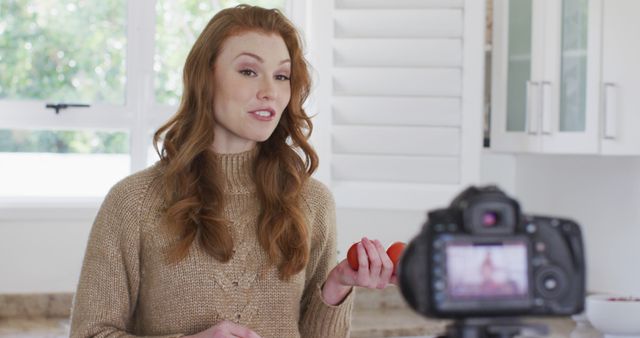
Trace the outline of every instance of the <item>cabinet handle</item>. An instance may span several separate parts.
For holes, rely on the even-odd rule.
[[[603,125],[604,137],[606,139],[615,139],[617,135],[617,125],[616,98],[615,93],[616,85],[613,83],[603,83],[603,102],[602,106],[604,111],[603,112],[603,119],[604,127]]]
[[[542,81],[541,84],[541,105],[542,109],[541,116],[542,134],[549,135],[551,134],[551,107],[552,83],[549,81]]]
[[[539,121],[538,117],[539,109],[538,104],[539,100],[535,98],[537,98],[535,94],[534,87],[537,89],[539,87],[539,83],[535,81],[526,81],[526,112],[527,132],[533,135],[538,134],[539,130]]]

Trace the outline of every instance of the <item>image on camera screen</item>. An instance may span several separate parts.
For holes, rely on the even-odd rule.
[[[455,300],[523,299],[528,298],[528,273],[527,246],[525,242],[519,241],[511,241],[503,243],[461,243],[451,242],[446,245],[447,292],[450,299]]]

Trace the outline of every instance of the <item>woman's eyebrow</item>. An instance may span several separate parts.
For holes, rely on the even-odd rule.
[[[251,57],[255,59],[261,63],[264,63],[264,59],[257,55],[253,53],[247,52],[242,52],[233,59],[236,59],[242,56],[247,56]],[[281,65],[285,63],[291,63],[291,60],[289,59],[283,59],[279,64]]]

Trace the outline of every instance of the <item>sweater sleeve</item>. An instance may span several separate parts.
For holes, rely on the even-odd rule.
[[[79,281],[72,308],[70,333],[71,338],[101,337],[136,338],[131,333],[134,326],[133,316],[136,306],[139,288],[139,226],[140,220],[139,199],[143,196],[129,180],[125,179],[113,187],[106,197],[93,224],[85,254]],[[182,337],[181,333],[161,337]]]
[[[309,225],[312,230],[311,241],[311,251],[310,258],[306,273],[307,277],[304,293],[301,302],[300,332],[302,337],[348,337],[350,328],[352,306],[354,294],[353,289],[349,294],[340,304],[334,306],[326,304],[322,298],[321,289],[330,271],[336,264],[336,226],[335,203],[330,191],[323,185],[314,180],[308,196],[308,204],[314,217]]]

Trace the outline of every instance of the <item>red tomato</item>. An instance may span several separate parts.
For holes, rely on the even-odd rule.
[[[402,254],[402,253],[406,246],[406,244],[402,242],[395,242],[386,250],[387,254],[390,258],[393,263],[394,266],[393,270],[393,274],[396,274],[397,270],[397,264]]]
[[[358,242],[357,242],[352,245],[348,251],[347,256],[347,258],[348,262],[352,269],[357,271],[359,266],[357,250],[357,246]]]

